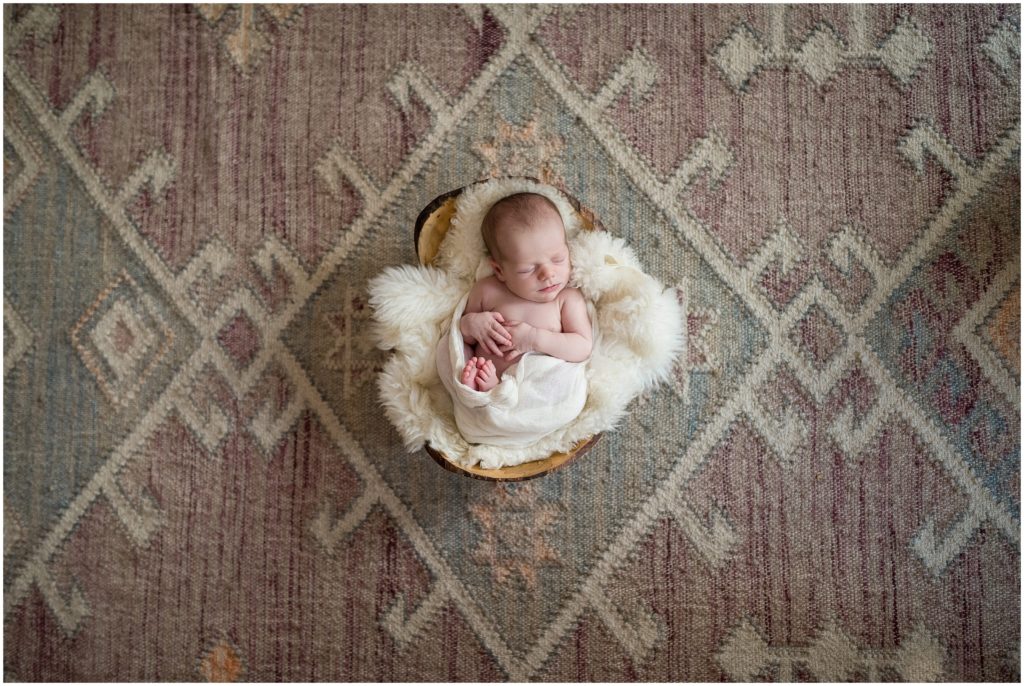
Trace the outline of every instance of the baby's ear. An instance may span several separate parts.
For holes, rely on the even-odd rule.
[[[493,257],[489,257],[489,262],[493,271],[495,275],[500,281],[504,282],[504,276],[500,265]]]

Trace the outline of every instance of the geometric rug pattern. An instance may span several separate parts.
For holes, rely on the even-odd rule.
[[[583,6],[481,5],[4,6],[3,457],[4,680],[599,681],[1017,681],[1020,673],[1020,8],[1013,5]],[[621,424],[565,470],[510,485],[468,479],[441,469],[423,452],[407,453],[384,413],[374,382],[388,357],[373,345],[366,283],[387,266],[415,263],[412,230],[419,211],[440,193],[504,174],[533,176],[566,189],[631,246],[646,269],[679,296],[689,342],[669,382],[635,400]]]

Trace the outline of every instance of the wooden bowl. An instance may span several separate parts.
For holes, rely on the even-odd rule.
[[[542,459],[497,469],[485,469],[477,467],[464,467],[457,464],[427,443],[425,447],[426,452],[445,469],[473,478],[495,481],[521,481],[540,477],[564,466],[591,448],[600,438],[600,433],[578,441],[568,452],[559,452]],[[418,217],[415,226],[414,238],[417,255],[420,263],[425,266],[431,264],[437,255],[455,213],[456,198],[466,189],[489,180],[485,179],[474,184],[444,194],[436,198],[424,208]],[[581,220],[580,225],[581,230],[602,230],[594,214],[563,189],[559,188],[563,195],[567,198]],[[520,177],[528,180],[543,183],[535,179]]]

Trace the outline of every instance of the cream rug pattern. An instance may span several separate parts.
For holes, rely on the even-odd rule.
[[[346,680],[371,681],[1018,680],[1020,660],[1020,19],[1019,5],[576,6],[492,5],[4,6],[4,680]],[[542,479],[502,485],[449,474],[423,453],[407,454],[378,401],[375,382],[387,355],[373,346],[366,283],[387,266],[414,264],[413,222],[432,198],[487,176],[528,175],[567,189],[631,247],[647,271],[678,294],[688,342],[669,383],[636,399],[623,422],[576,462]]]

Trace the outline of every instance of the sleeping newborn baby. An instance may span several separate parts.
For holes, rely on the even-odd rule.
[[[573,420],[586,402],[586,374],[583,363],[591,356],[593,332],[585,298],[577,288],[568,286],[572,266],[563,221],[557,206],[542,194],[520,193],[500,199],[487,211],[480,226],[493,274],[476,282],[455,311],[450,329],[438,344],[438,371],[453,400],[456,423],[467,442],[509,446],[527,445]]]
[[[499,200],[485,215],[481,229],[494,274],[478,281],[470,292],[460,324],[467,362],[461,374],[461,382],[474,390],[488,391],[498,384],[504,371],[528,352],[538,352],[570,362],[582,362],[590,356],[592,332],[585,301],[579,290],[567,286],[571,269],[570,256],[560,212],[550,200],[540,194],[520,193]]]

